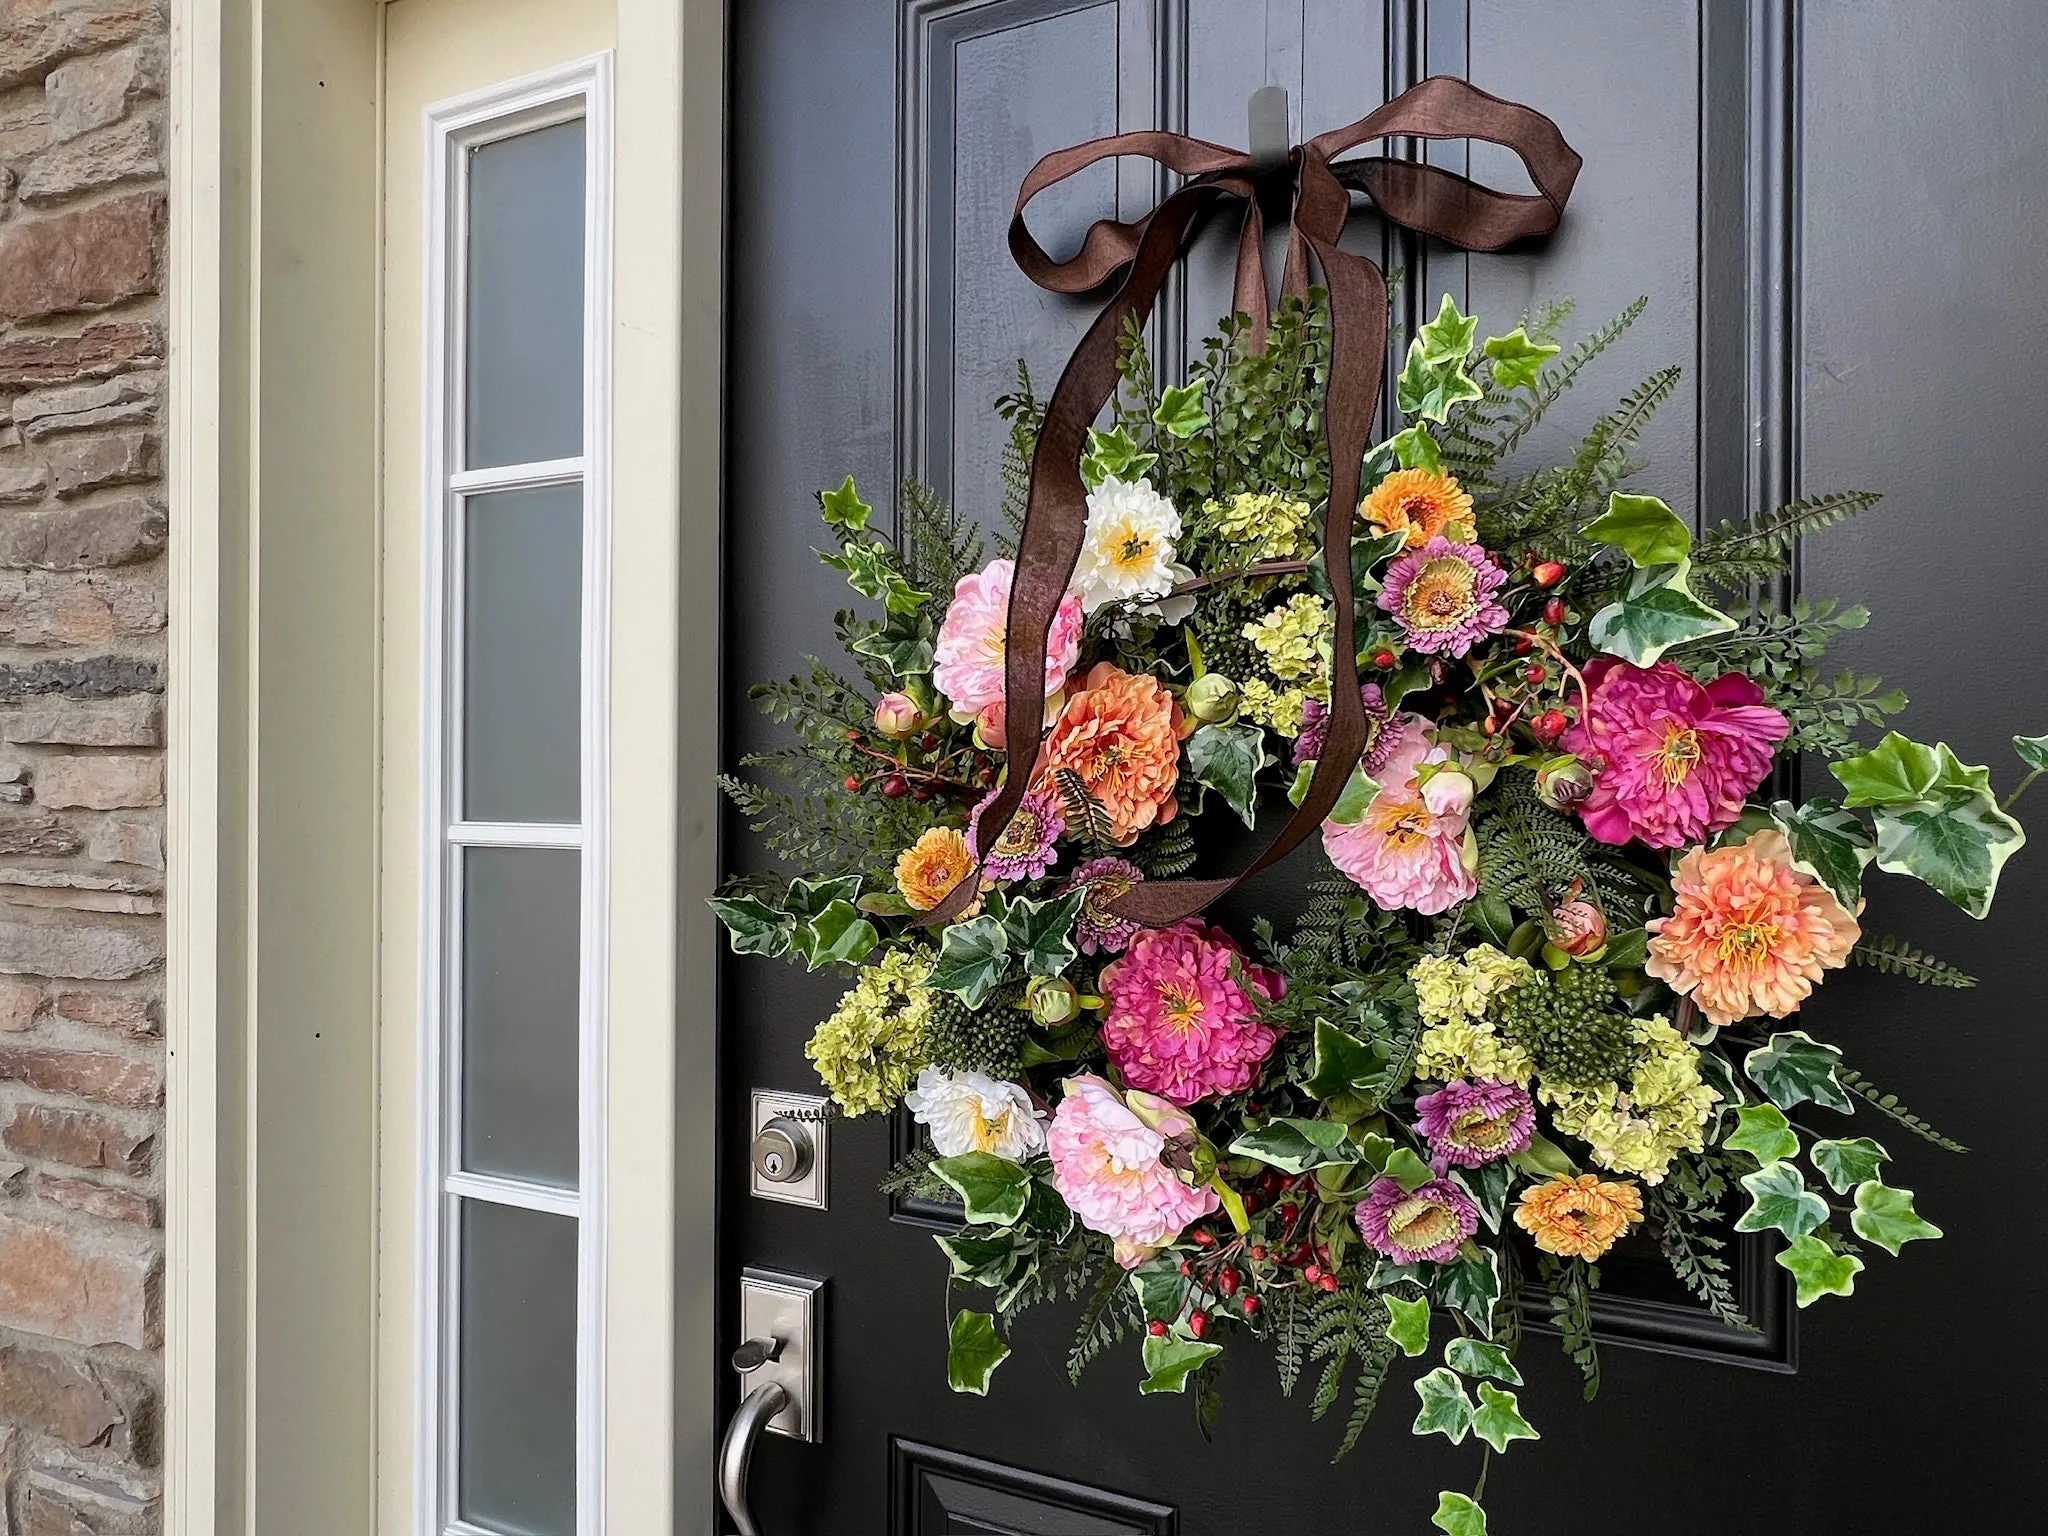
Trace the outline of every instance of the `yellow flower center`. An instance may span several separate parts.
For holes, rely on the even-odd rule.
[[[1398,852],[1408,852],[1426,843],[1432,818],[1426,806],[1419,801],[1397,799],[1390,796],[1377,801],[1372,812],[1376,828],[1391,847]]]
[[[1475,573],[1472,566],[1458,558],[1444,557],[1426,562],[1408,587],[1403,599],[1403,614],[1411,627],[1421,629],[1450,629],[1471,615],[1474,605]]]
[[[1458,1231],[1457,1223],[1448,1211],[1434,1202],[1410,1197],[1397,1205],[1389,1215],[1388,1234],[1404,1248],[1414,1251],[1432,1248],[1455,1237]]]
[[[1684,784],[1693,768],[1703,756],[1697,731],[1673,723],[1667,726],[1664,741],[1651,752],[1655,770],[1666,788],[1675,788]]]
[[[992,1151],[1007,1133],[1012,1112],[1006,1107],[992,1119],[988,1117],[982,1104],[977,1102],[972,1111],[972,1141],[977,1150],[985,1152]]]
[[[1451,1128],[1451,1139],[1459,1145],[1479,1150],[1489,1150],[1504,1144],[1508,1140],[1509,1124],[1506,1119],[1497,1119],[1477,1110],[1468,1110],[1454,1119]]]
[[[1202,1006],[1200,999],[1194,992],[1182,986],[1170,984],[1161,988],[1160,995],[1167,1023],[1177,1031],[1185,1032],[1193,1027],[1201,1018]]]
[[[1725,964],[1749,970],[1759,970],[1767,961],[1781,938],[1781,932],[1775,923],[1753,919],[1730,924],[1721,931],[1717,947],[1720,959]]]
[[[1044,829],[1039,816],[1027,807],[1020,807],[997,840],[993,851],[1000,855],[1019,855],[1035,852],[1043,839]]]
[[[1112,562],[1124,569],[1150,564],[1158,540],[1149,533],[1127,526],[1114,541],[1111,553]]]

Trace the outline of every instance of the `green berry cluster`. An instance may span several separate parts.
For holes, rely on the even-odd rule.
[[[1528,1050],[1542,1078],[1558,1085],[1583,1086],[1625,1080],[1641,1058],[1632,1020],[1615,1009],[1616,989],[1612,976],[1602,967],[1575,963],[1558,972],[1541,971],[1500,995],[1494,1007],[1501,1030]]]
[[[1263,657],[1243,632],[1246,625],[1257,621],[1266,610],[1249,589],[1255,582],[1229,582],[1208,593],[1187,622],[1202,650],[1205,667],[1241,683],[1250,678],[1265,676]]]
[[[1015,1006],[1022,995],[1020,986],[1001,987],[977,1009],[970,1009],[956,993],[932,989],[925,1040],[926,1052],[931,1063],[949,1070],[972,1070],[998,1077],[1014,1077],[1021,1069],[1020,1049],[1030,1017]]]

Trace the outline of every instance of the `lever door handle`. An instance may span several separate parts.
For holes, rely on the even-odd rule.
[[[719,1492],[725,1507],[737,1526],[736,1536],[761,1536],[748,1505],[748,1475],[754,1449],[767,1423],[789,1403],[787,1391],[777,1382],[766,1382],[746,1395],[728,1427],[722,1443],[719,1461]]]

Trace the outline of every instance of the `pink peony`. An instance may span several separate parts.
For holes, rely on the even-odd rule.
[[[1443,1165],[1478,1167],[1525,1149],[1531,1140],[1534,1122],[1534,1102],[1525,1090],[1510,1082],[1485,1078],[1453,1080],[1437,1091],[1416,1099],[1417,1131],[1430,1141],[1433,1155]]]
[[[1471,897],[1477,890],[1476,878],[1463,857],[1474,781],[1457,769],[1442,769],[1422,785],[1419,770],[1424,763],[1444,763],[1449,754],[1426,739],[1432,724],[1418,715],[1402,714],[1389,727],[1402,733],[1376,776],[1381,787],[1360,821],[1354,824],[1324,823],[1323,838],[1330,861],[1383,908],[1438,914]]]
[[[1423,1261],[1449,1263],[1477,1229],[1479,1217],[1475,1203],[1457,1184],[1445,1178],[1432,1179],[1410,1192],[1389,1176],[1376,1180],[1353,1212],[1355,1222],[1366,1245],[1404,1265]]]
[[[1259,1003],[1280,997],[1285,984],[1277,973],[1248,963],[1224,932],[1191,918],[1171,928],[1144,931],[1132,939],[1125,954],[1102,971],[1099,986],[1109,1006],[1100,1034],[1107,1052],[1127,1082],[1181,1105],[1248,1088],[1281,1036],[1257,1017]]]
[[[1673,848],[1701,841],[1738,820],[1745,799],[1769,774],[1777,744],[1789,734],[1789,722],[1781,712],[1764,704],[1762,690],[1746,676],[1731,673],[1703,686],[1679,668],[1664,661],[1646,669],[1603,657],[1584,668],[1591,699],[1589,717],[1566,732],[1560,744],[1594,768],[1594,787],[1577,809],[1590,836],[1616,846],[1636,840],[1655,848]]]
[[[1117,1261],[1132,1269],[1175,1239],[1188,1224],[1214,1212],[1220,1203],[1213,1189],[1191,1187],[1165,1160],[1170,1144],[1193,1138],[1193,1120],[1163,1099],[1136,1090],[1120,1095],[1107,1081],[1090,1073],[1071,1077],[1045,1138],[1055,1186],[1084,1227],[1113,1238]]]
[[[962,717],[976,715],[1003,701],[1005,689],[1006,626],[1013,575],[1013,562],[1001,559],[992,561],[983,571],[960,578],[936,640],[933,681]],[[1049,697],[1056,694],[1079,658],[1083,621],[1080,599],[1070,592],[1062,599],[1049,636],[1045,672],[1045,688]]]

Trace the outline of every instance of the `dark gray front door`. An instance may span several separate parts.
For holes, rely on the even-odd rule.
[[[733,8],[726,758],[768,743],[744,685],[830,653],[843,586],[816,562],[813,492],[851,473],[872,493],[912,474],[992,517],[1002,430],[988,408],[1022,357],[1049,383],[1091,311],[1034,290],[1008,262],[1003,235],[1019,178],[1043,152],[1105,132],[1160,126],[1241,144],[1251,89],[1286,85],[1303,135],[1356,119],[1423,73],[1452,72],[1551,114],[1587,160],[1563,232],[1543,249],[1480,257],[1390,240],[1404,307],[1447,291],[1502,326],[1538,298],[1574,296],[1585,327],[1647,293],[1650,312],[1529,452],[1539,460],[1652,367],[1681,362],[1686,379],[1650,435],[1648,487],[1710,523],[1811,490],[1878,488],[1887,505],[1803,553],[1799,585],[1868,602],[1877,618],[1841,658],[1914,694],[1913,734],[1989,762],[2048,714],[2039,643],[2048,555],[2048,440],[2036,419],[2045,271],[2037,220],[2048,194],[2048,7],[2035,0],[1656,0],[747,0]],[[2048,864],[2023,857],[1986,926],[1893,881],[1866,916],[1986,978],[1976,992],[1920,991],[1864,971],[1841,974],[1813,1004],[1815,1032],[1846,1047],[1850,1063],[1977,1150],[1962,1159],[1892,1136],[1945,1240],[1865,1276],[1855,1299],[1794,1316],[1764,1252],[1743,1257],[1743,1294],[1762,1336],[1729,1335],[1642,1264],[1607,1265],[1605,1390],[1584,1406],[1576,1371],[1540,1337],[1524,1348],[1525,1407],[1547,1437],[1493,1466],[1488,1501],[1503,1532],[1904,1533],[2013,1526],[2048,1490],[2027,1381],[2048,1361],[2029,1300],[2048,1248],[2029,1206],[2040,1180],[2038,997],[2025,982],[2048,908]],[[828,1275],[826,1441],[763,1446],[754,1499],[769,1536],[936,1536],[943,1532],[1414,1533],[1470,1463],[1407,1432],[1414,1399],[1399,1376],[1356,1455],[1330,1466],[1337,1429],[1283,1399],[1252,1348],[1234,1349],[1214,1444],[1203,1443],[1186,1398],[1138,1399],[1135,1363],[1112,1354],[1069,1388],[1070,1309],[1032,1313],[987,1400],[946,1391],[940,1265],[925,1222],[875,1190],[892,1157],[890,1126],[866,1120],[834,1127],[828,1212],[746,1197],[747,1091],[815,1087],[800,1047],[837,996],[832,980],[742,960],[724,974],[725,1260]],[[1034,206],[1034,225],[1057,255],[1098,215],[1142,212],[1161,189],[1136,161],[1081,176]],[[1230,235],[1213,231],[1158,317],[1160,352],[1172,360],[1227,302]],[[1523,184],[1506,152],[1478,151],[1469,169],[1499,186]],[[728,866],[759,859],[735,821]],[[1369,250],[1383,238],[1367,216],[1350,237]]]

